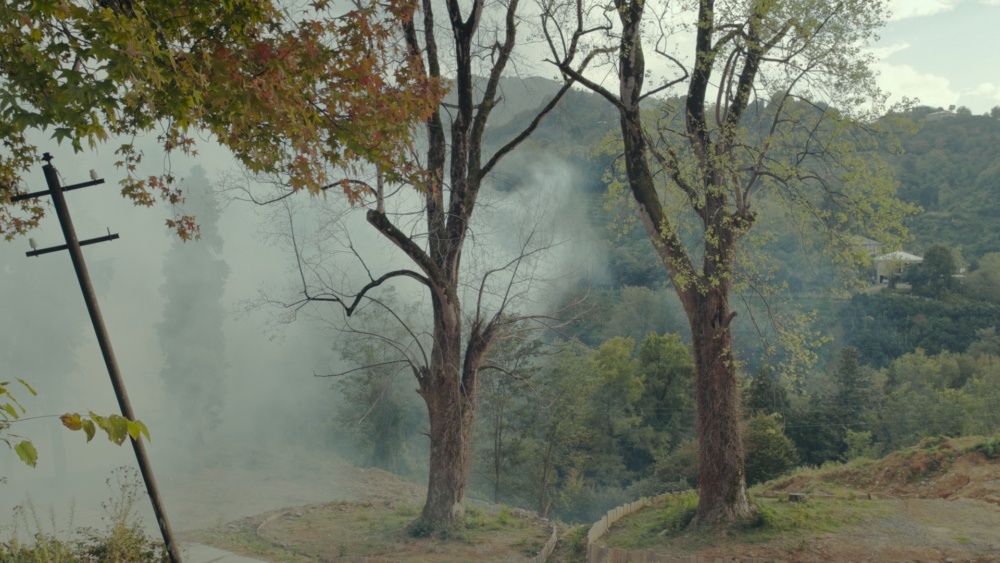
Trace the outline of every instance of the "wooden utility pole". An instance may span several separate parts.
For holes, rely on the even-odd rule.
[[[117,239],[117,233],[80,242],[77,237],[63,192],[105,183],[103,179],[98,179],[92,172],[92,181],[65,187],[61,186],[56,169],[51,163],[52,157],[48,152],[42,157],[46,162],[43,169],[48,187],[48,191],[15,195],[10,201],[16,201],[50,195],[67,244],[45,249],[35,249],[26,253],[29,257],[65,249],[69,251],[83,295],[119,405],[122,415],[133,423],[136,419],[118,365],[80,246]],[[155,479],[141,436],[134,438],[130,438],[131,442],[171,563],[182,563],[179,549],[174,539]]]

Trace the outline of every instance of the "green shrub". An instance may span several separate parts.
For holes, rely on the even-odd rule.
[[[496,517],[497,522],[502,526],[508,526],[511,522],[512,514],[509,507],[503,505]]]
[[[699,446],[697,441],[686,440],[682,442],[668,455],[658,460],[654,470],[655,476],[661,483],[665,484],[666,490],[673,492],[693,489],[698,486],[699,469],[698,464]]]
[[[775,517],[773,510],[763,505],[758,503],[754,515],[739,522],[738,527],[745,531],[765,529],[764,528],[770,527]]]
[[[743,441],[746,452],[745,470],[747,485],[764,482],[777,477],[795,467],[798,460],[798,455],[793,442],[786,436],[778,414],[765,415],[761,413],[747,420],[743,432]]]
[[[872,442],[872,433],[868,431],[855,432],[847,428],[844,441],[846,446],[846,451],[843,457],[845,461],[851,461],[855,459],[876,459],[880,457],[880,448]]]
[[[998,434],[993,437],[973,445],[968,448],[968,451],[981,453],[990,460],[995,460],[1000,458],[1000,434]]]
[[[697,494],[692,492],[668,496],[663,502],[663,506],[658,509],[658,524],[660,529],[675,532],[683,530],[689,525],[696,515],[699,500]]]
[[[587,539],[590,528],[590,525],[580,525],[575,527],[570,534],[566,542],[565,551],[568,560],[573,561],[581,561],[586,559],[587,551]]]

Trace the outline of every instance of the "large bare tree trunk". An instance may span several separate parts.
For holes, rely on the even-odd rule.
[[[711,288],[706,295],[695,298],[694,314],[690,318],[696,367],[696,393],[699,439],[699,479],[700,497],[696,520],[698,524],[734,521],[754,515],[754,509],[747,497],[744,470],[744,453],[739,429],[740,421],[739,393],[732,350],[728,288]]]
[[[435,320],[434,339],[428,371],[420,381],[419,392],[428,407],[430,450],[428,486],[426,501],[420,517],[410,526],[414,535],[423,536],[460,526],[464,519],[464,502],[471,462],[473,427],[476,403],[477,372],[487,343],[481,340],[481,333],[474,327],[468,341],[464,343],[459,304],[452,298],[435,298],[434,312]]]
[[[453,368],[432,376],[436,390],[422,393],[427,404],[430,426],[430,458],[427,497],[422,513],[413,530],[416,535],[424,535],[437,530],[451,528],[460,524],[464,516],[464,498],[470,466],[470,456],[475,403],[474,390],[463,391],[459,371]]]

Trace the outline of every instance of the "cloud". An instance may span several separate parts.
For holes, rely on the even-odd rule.
[[[996,99],[1000,99],[1000,87],[989,82],[985,82],[980,84],[970,92],[973,94],[987,96],[991,96]]]
[[[879,83],[882,89],[891,93],[891,101],[898,101],[903,97],[919,99],[921,104],[935,106],[946,106],[958,103],[960,94],[952,88],[949,79],[933,74],[921,72],[908,65],[893,65],[885,63],[878,63],[875,68],[879,71]]]
[[[892,14],[891,20],[899,20],[911,18],[929,16],[952,10],[955,8],[956,0],[889,0],[889,7]],[[984,1],[995,3],[1000,2],[1000,0],[986,0]]]
[[[912,46],[908,43],[902,42],[904,43],[896,43],[871,49],[872,54],[879,60],[883,60],[897,53],[905,51]]]
[[[980,111],[984,111],[988,108],[997,106],[1000,101],[1000,86],[989,82],[984,82],[969,90],[961,92],[963,96],[962,102],[972,108],[974,112]]]

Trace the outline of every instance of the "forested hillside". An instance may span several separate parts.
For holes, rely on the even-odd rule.
[[[905,116],[915,129],[899,135],[902,152],[884,156],[895,166],[899,199],[920,207],[907,222],[911,239],[900,248],[883,248],[884,252],[901,249],[922,256],[931,246],[943,247],[952,259],[955,279],[949,295],[918,303],[889,296],[860,297],[847,305],[829,300],[830,290],[839,287],[838,274],[822,253],[822,242],[783,223],[779,212],[762,219],[774,222],[760,254],[767,257],[772,283],[783,286],[782,296],[822,314],[817,327],[843,340],[838,344],[861,347],[863,362],[883,366],[896,357],[920,347],[928,351],[963,351],[975,338],[976,330],[996,326],[995,308],[1000,292],[991,289],[1000,278],[1000,252],[1000,118],[951,112],[940,108],[918,107]],[[593,94],[574,91],[521,150],[521,154],[549,154],[568,163],[580,184],[579,197],[595,230],[603,235],[605,244],[594,252],[606,254],[607,270],[587,281],[585,290],[592,298],[599,324],[581,326],[576,336],[595,346],[601,337],[641,330],[627,322],[615,322],[616,315],[628,316],[629,309],[646,311],[644,325],[656,330],[686,331],[671,292],[662,292],[662,303],[651,306],[668,281],[645,236],[628,228],[632,213],[627,204],[607,196],[608,173],[615,159],[601,147],[614,142],[617,116]],[[504,189],[515,189],[526,172],[515,163],[502,178]],[[741,338],[745,354],[760,353],[760,348]],[[922,331],[914,315],[928,318]],[[522,124],[516,116],[509,125],[512,131]],[[624,289],[638,287],[647,288],[649,293]],[[747,338],[758,327],[747,327]],[[743,357],[755,367],[756,359]],[[872,273],[857,272],[861,278]]]
[[[898,159],[899,196],[922,207],[924,212],[914,217],[909,225],[918,250],[939,242],[960,251],[967,260],[974,260],[990,252],[1000,252],[1000,203],[997,196],[1000,191],[1000,119],[988,116],[965,115],[922,108],[913,112],[914,118],[923,125],[917,134],[902,138],[905,154]]]

